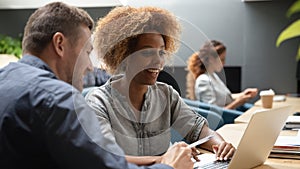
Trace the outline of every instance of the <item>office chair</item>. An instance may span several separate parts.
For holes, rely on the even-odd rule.
[[[167,72],[163,70],[159,73],[157,80],[157,81],[165,83],[171,86],[177,91],[180,96],[181,96],[181,91],[179,86],[177,82],[172,75],[171,75]]]
[[[225,123],[222,116],[217,113],[213,111],[208,108],[203,108],[195,104],[188,104],[185,102],[185,103],[191,107],[191,109],[198,113],[207,119],[209,123],[209,127],[213,130],[215,130],[219,128],[223,125],[225,124]],[[167,72],[163,70],[164,71],[161,71],[157,79],[157,81],[163,82],[167,84],[172,86],[179,94],[181,97],[181,92],[179,86],[177,82],[173,76]],[[184,102],[185,101],[187,99],[182,98]]]
[[[184,98],[183,97],[184,102],[188,105],[193,107],[197,107],[203,109],[215,112],[223,118],[224,124],[229,124],[234,123],[234,119],[244,113],[242,111],[227,109],[214,105],[198,101],[199,100],[192,100]]]

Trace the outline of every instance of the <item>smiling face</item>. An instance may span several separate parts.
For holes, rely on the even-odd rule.
[[[127,74],[129,73],[130,74],[134,77],[132,81],[134,83],[145,85],[151,85],[155,84],[157,78],[159,73],[163,68],[165,63],[165,58],[167,54],[165,50],[165,44],[162,35],[155,33],[144,33],[146,34],[142,34],[137,37],[137,43],[135,48],[135,52],[131,55],[129,56],[127,65],[131,65],[127,67]]]

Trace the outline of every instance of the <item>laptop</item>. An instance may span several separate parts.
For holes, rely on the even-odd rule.
[[[208,166],[213,166],[210,168],[217,168],[220,166],[224,165],[224,168],[233,169],[242,169],[252,168],[261,165],[265,162],[269,155],[277,138],[284,126],[287,118],[291,113],[291,106],[286,106],[282,107],[265,110],[261,110],[254,113],[251,118],[245,130],[234,155],[230,161],[215,161],[215,154],[202,154],[198,156],[201,161],[194,163],[194,169],[198,169],[209,168]]]

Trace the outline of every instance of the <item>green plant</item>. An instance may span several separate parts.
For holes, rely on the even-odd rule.
[[[20,58],[22,53],[21,43],[21,39],[19,38],[15,38],[5,35],[1,35],[0,33],[0,54],[10,54],[16,56],[18,58]]]
[[[277,39],[276,46],[279,47],[281,43],[289,39],[298,37],[299,35],[300,37],[300,19],[298,19],[295,21],[286,28],[281,32]],[[288,10],[286,14],[287,18],[290,18],[292,15],[297,13],[300,12],[300,0],[296,0],[298,1],[294,2]],[[296,59],[297,60],[299,60],[300,58],[300,45],[299,45],[297,54]]]

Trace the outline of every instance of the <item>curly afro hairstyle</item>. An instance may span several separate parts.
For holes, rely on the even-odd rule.
[[[138,35],[145,33],[153,32],[157,32],[161,34],[164,40],[165,44],[165,49],[168,53],[170,58],[171,54],[175,53],[179,47],[179,38],[181,31],[181,27],[178,21],[174,15],[168,11],[164,9],[156,7],[141,7],[137,8],[126,6],[121,7],[117,7],[111,10],[105,17],[98,20],[96,28],[94,34],[94,46],[98,56],[104,63],[108,72],[113,73],[117,70],[123,60],[128,56],[134,52],[134,48],[137,42]]]

